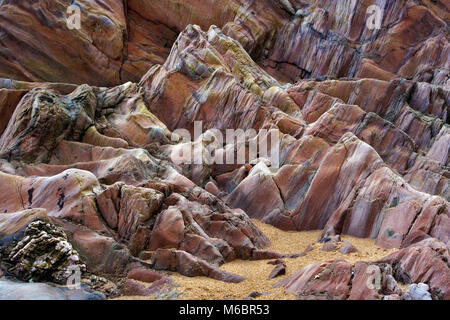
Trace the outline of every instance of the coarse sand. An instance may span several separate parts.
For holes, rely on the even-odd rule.
[[[308,246],[312,245],[313,249],[304,256],[296,258],[286,258],[286,275],[270,280],[266,280],[275,266],[267,263],[271,260],[250,261],[236,260],[222,265],[221,270],[243,276],[248,279],[238,284],[226,283],[204,277],[186,277],[176,273],[168,273],[174,282],[176,294],[173,290],[157,297],[122,297],[118,299],[160,299],[169,298],[174,299],[201,300],[245,299],[251,292],[258,292],[263,294],[255,299],[264,300],[286,300],[295,299],[295,294],[286,294],[283,288],[272,288],[274,283],[295,273],[307,265],[318,262],[333,260],[346,260],[352,263],[359,261],[376,261],[397,250],[395,249],[388,250],[376,246],[374,239],[362,239],[344,235],[340,237],[350,242],[357,248],[358,252],[345,255],[338,250],[330,252],[322,251],[322,244],[316,243],[322,231],[283,231],[254,219],[253,221],[256,225],[271,241],[270,246],[264,249],[285,254],[297,254],[305,251]]]

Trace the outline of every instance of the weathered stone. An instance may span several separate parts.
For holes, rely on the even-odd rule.
[[[432,300],[431,295],[429,292],[429,286],[423,283],[418,283],[420,284],[411,284],[405,291],[403,297],[404,300]]]
[[[10,265],[8,271],[14,275],[19,279],[27,281],[31,280],[37,282],[41,281],[43,282],[47,281],[61,284],[65,284],[75,271],[81,273],[86,271],[86,267],[82,262],[77,252],[72,247],[64,231],[48,222],[38,220],[29,224],[25,230],[23,237],[18,243],[2,250],[4,261]]]
[[[348,254],[358,252],[358,249],[355,247],[349,242],[345,240],[344,241],[344,245],[345,246],[341,247],[339,251],[344,254]]]
[[[220,279],[242,280],[222,273],[214,267],[234,259],[298,258],[306,253],[289,255],[263,250],[270,242],[249,218],[255,218],[284,230],[322,230],[323,249],[348,254],[356,249],[340,240],[340,234],[376,239],[376,244],[385,248],[403,248],[387,260],[399,282],[426,282],[434,299],[447,298],[448,253],[444,247],[450,240],[449,126],[448,9],[443,1],[378,1],[383,13],[380,30],[367,28],[367,1],[280,1],[262,0],[110,1],[106,7],[101,1],[78,1],[82,11],[80,30],[66,27],[66,4],[49,0],[17,4],[11,0],[0,7],[0,22],[3,31],[0,67],[0,85],[0,248],[19,241],[27,225],[39,219],[61,228],[90,271],[122,279],[137,261],[145,266],[151,251],[175,249],[175,267],[167,256],[166,264],[181,273],[207,275]],[[400,295],[388,267],[382,263],[351,266],[360,273],[352,279],[354,286],[344,284],[347,272],[317,281],[298,286],[301,298],[399,299]],[[255,130],[257,136],[240,141],[219,141],[218,132],[225,133],[227,129]],[[364,290],[363,283],[368,279],[363,270],[373,265],[382,275],[381,290]],[[204,132],[193,139],[182,140],[179,128],[193,134],[195,121],[202,121]],[[204,162],[200,164],[179,163],[179,151],[190,151]],[[133,279],[126,280],[130,292],[150,293]],[[261,150],[250,159],[252,143],[267,143],[268,154]],[[221,165],[220,161],[244,152],[249,159]],[[324,265],[326,272],[348,270],[344,262]],[[70,44],[70,52],[61,49]],[[324,288],[338,284],[338,289]]]
[[[26,283],[7,280],[0,280],[0,300],[102,300],[106,298],[105,295],[99,292],[89,292],[86,288],[74,289],[59,287],[43,283]]]
[[[223,271],[218,268],[211,265],[207,262],[201,259],[196,258],[190,254],[183,251],[179,251],[166,249],[157,249],[152,258],[153,264],[153,268],[157,270],[162,270],[175,271],[189,277],[200,276],[204,276],[225,282],[236,283],[242,282],[246,278]]]
[[[337,250],[337,244],[334,242],[330,241],[325,243],[324,244],[321,250],[324,251],[333,251]]]
[[[353,268],[353,279],[351,285],[351,292],[348,298],[350,300],[378,300],[383,299],[387,296],[396,295],[401,295],[402,292],[393,276],[392,267],[386,264],[373,264],[366,262],[356,262]]]
[[[169,278],[165,277],[155,281],[150,284],[134,280],[135,279],[126,279],[120,290],[122,295],[135,296],[149,296],[154,295],[160,292],[164,286],[171,285],[172,281]]]
[[[154,227],[148,250],[153,251],[159,248],[163,249],[166,248],[171,248],[178,249],[180,245],[184,238],[184,229],[185,227],[183,217],[181,213],[178,209],[174,208],[170,208],[166,210],[159,214]]]
[[[165,277],[164,276],[158,273],[145,269],[133,269],[128,272],[127,277],[129,279],[138,280],[136,281],[151,283],[160,280]]]
[[[343,300],[347,298],[350,292],[350,289],[348,285],[351,279],[352,265],[345,261],[336,261],[328,263],[317,263],[308,266],[287,278],[279,281],[273,287],[284,287],[287,292],[295,292],[298,299],[306,300],[310,299],[331,300]]]
[[[398,251],[382,259],[381,262],[389,263],[393,265],[395,277],[404,283],[425,283],[429,286],[431,295],[433,299],[449,299],[450,291],[450,270],[448,261],[450,257],[449,250],[447,245],[435,239],[431,238],[416,243]]]

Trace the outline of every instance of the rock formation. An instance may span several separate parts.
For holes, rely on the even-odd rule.
[[[67,237],[64,232],[48,223],[41,221],[36,221],[29,224],[25,230],[23,239],[13,246],[2,251],[5,257],[1,259],[12,266],[8,271],[14,275],[19,279],[29,281],[42,282],[47,281],[64,284],[68,283],[68,279],[72,274],[71,270],[85,271],[86,266],[80,262],[80,258],[77,252],[73,249],[71,244],[67,241]]]
[[[285,287],[287,292],[295,292],[299,300],[362,300],[389,299],[402,293],[392,274],[392,270],[389,265],[383,264],[372,264],[364,262],[358,262],[353,266],[345,261],[339,260],[334,261],[310,265],[289,277],[278,282],[274,285],[277,287],[281,286]]]

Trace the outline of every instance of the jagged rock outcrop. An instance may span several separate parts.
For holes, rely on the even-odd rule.
[[[433,299],[443,299],[448,300],[450,293],[450,280],[449,249],[448,244],[443,243],[431,238],[416,243],[390,255],[382,259],[382,262],[386,262],[392,264],[396,278],[407,284],[416,283],[426,283],[430,288],[430,292]]]
[[[232,283],[238,283],[243,281],[246,279],[238,275],[235,275],[221,270],[209,264],[204,260],[196,258],[187,252],[167,249],[157,249],[152,257],[153,268],[157,270],[161,270],[176,271],[183,275],[191,277],[200,276],[206,276],[220,281]]]
[[[128,294],[151,295],[171,281],[162,278],[147,286],[140,283],[149,267],[238,283],[242,277],[224,272],[217,267],[234,259],[261,260],[296,256],[263,250],[270,242],[250,219],[255,218],[284,230],[323,230],[319,240],[338,239],[340,234],[376,239],[377,246],[401,249],[376,263],[338,261],[313,264],[277,284],[297,293],[299,298],[350,299],[398,299],[401,295],[394,278],[404,283],[427,283],[433,299],[448,299],[448,244],[450,240],[450,163],[448,5],[442,0],[376,1],[383,14],[380,30],[370,30],[366,25],[369,1],[295,0],[250,0],[80,1],[73,3],[81,9],[81,29],[70,29],[66,23],[68,1],[5,1],[0,4],[0,78],[0,160],[0,247],[16,244],[8,263],[24,270],[15,275],[23,279],[35,277],[29,269],[36,257],[58,257],[35,275],[58,282],[72,248],[89,272],[104,275],[116,281],[140,265],[145,272],[130,272],[120,288]],[[323,244],[323,252],[353,253],[356,248],[333,240]],[[52,243],[39,251],[21,252],[27,242],[43,238]],[[381,274],[380,287],[373,289],[366,287],[369,267]],[[231,128],[249,133],[226,141],[219,139]],[[22,240],[21,235],[48,224],[51,228]],[[287,271],[280,263],[271,277]],[[254,153],[250,147],[258,144],[264,148]],[[202,121],[202,133],[195,129],[197,121]],[[69,245],[55,247],[60,239]],[[54,275],[53,266],[63,264]],[[201,163],[185,161],[199,158]]]
[[[450,274],[448,262],[448,245],[431,238],[414,244],[391,254],[376,263],[363,262],[359,261],[353,265],[346,261],[340,260],[316,263],[307,266],[296,273],[276,283],[273,287],[283,287],[288,292],[295,292],[298,299],[305,300],[314,299],[337,300],[398,300],[402,299],[407,300],[448,300],[449,283],[448,278]],[[412,284],[403,292],[397,283]]]
[[[38,209],[45,210],[45,216],[55,221],[64,231],[85,262],[90,272],[117,276],[123,273],[129,263],[143,252],[166,248],[178,249],[185,254],[192,254],[216,266],[234,258],[249,259],[253,253],[267,245],[268,240],[241,210],[229,208],[224,202],[200,188],[177,171],[158,150],[162,144],[170,144],[170,130],[147,109],[142,91],[136,84],[127,83],[116,88],[98,88],[85,85],[76,88],[74,92],[63,96],[56,88],[30,88],[18,105],[1,139],[2,169],[2,207],[0,211],[12,222],[18,211]]]

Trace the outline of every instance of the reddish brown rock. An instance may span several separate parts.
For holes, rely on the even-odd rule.
[[[281,264],[285,264],[284,260],[280,259],[275,259],[277,260],[269,261],[268,264],[276,265]]]
[[[48,220],[47,213],[45,209],[30,209],[22,211],[9,213],[0,215],[0,238],[10,236],[19,231],[27,226],[32,222],[38,220]]]
[[[130,254],[124,245],[116,242],[113,238],[101,235],[89,230],[83,229],[78,226],[67,223],[62,224],[68,235],[70,241],[80,254],[87,266],[89,271],[103,275],[109,275],[122,276],[130,260]]]
[[[320,250],[325,251],[333,251],[337,250],[337,243],[333,242],[334,241],[331,241],[324,243],[322,249]]]
[[[299,12],[299,16],[284,27],[278,35],[271,53],[264,63],[269,72],[287,81],[294,82],[300,78],[317,77],[323,76],[389,79],[397,75],[443,84],[444,80],[438,71],[432,72],[437,66],[445,64],[446,51],[445,46],[438,49],[436,43],[443,42],[446,34],[443,17],[436,14],[435,8],[443,5],[442,1],[437,6],[431,5],[407,4],[387,1],[377,4],[382,8],[383,16],[382,27],[386,32],[368,29],[366,25],[367,18],[366,11],[371,3],[361,2],[349,9],[348,5],[337,6],[331,1],[314,1]],[[400,38],[405,48],[397,48],[394,42]],[[414,55],[406,48],[415,48],[418,52]],[[332,35],[339,36],[340,42],[336,43]],[[411,29],[417,30],[413,36],[409,33]],[[369,55],[378,58],[362,59]],[[352,24],[344,23],[352,18]],[[366,43],[359,47],[356,42]],[[435,60],[428,60],[429,56],[433,56]],[[358,49],[365,53],[361,56]]]
[[[157,191],[152,189],[140,188],[129,186],[124,186],[121,190],[121,203],[118,222],[118,234],[123,239],[127,239],[136,232],[138,225],[150,219],[159,209],[162,203],[163,195]]]
[[[47,210],[47,215],[51,217],[70,220],[76,223],[82,224],[97,231],[104,231],[105,228],[98,216],[95,206],[93,190],[98,187],[98,182],[93,175],[88,172],[79,170],[72,169],[51,177],[38,177],[26,178],[0,173],[0,179],[2,187],[0,211],[4,213],[19,211],[25,208],[42,208]]]
[[[216,196],[218,196],[220,195],[220,191],[217,186],[214,182],[208,182],[205,186],[205,190]]]
[[[314,249],[312,245],[307,245],[309,246],[305,249],[304,253],[306,253],[314,250]]]
[[[158,249],[154,254],[152,258],[153,266],[156,270],[162,270],[175,271],[189,277],[200,276],[204,276],[225,282],[236,283],[242,282],[246,278],[223,271],[218,268],[211,265],[207,262],[201,259],[196,258],[188,253],[180,251],[165,249]]]
[[[307,300],[311,299],[330,300],[346,300],[350,292],[349,283],[351,279],[352,265],[345,261],[336,261],[328,263],[318,263],[310,265],[298,272],[285,279],[278,281],[273,287],[284,287],[287,292],[295,292],[298,299]]]
[[[252,253],[250,260],[260,260],[277,259],[285,257],[285,255],[280,253],[270,251],[258,250],[254,250]]]
[[[401,296],[402,292],[393,276],[392,266],[385,264],[376,264],[365,262],[358,262],[353,266],[348,262],[340,260],[313,264],[309,265],[298,272],[285,279],[279,281],[273,286],[286,288],[286,292],[295,292],[298,299],[305,300],[315,299],[326,300],[371,300],[390,299],[394,299],[393,295]]]
[[[353,272],[353,279],[351,285],[351,292],[348,298],[350,300],[369,300],[392,299],[391,295],[401,295],[402,292],[392,274],[392,266],[385,264],[373,264],[365,262],[358,262],[354,265]]]
[[[414,244],[426,239],[431,238],[431,236],[421,231],[413,231],[415,232],[410,232],[410,234],[403,240],[401,248],[406,248]]]
[[[173,282],[168,278],[165,277],[150,284],[145,283],[132,279],[127,279],[121,287],[120,291],[122,295],[131,296],[149,296],[154,295],[158,293],[166,286],[170,286]]]
[[[383,10],[382,32],[366,28],[366,11],[369,4],[362,2],[350,7],[336,6],[331,2],[313,1],[307,4],[296,1],[261,1],[249,4],[242,0],[228,0],[218,4],[214,1],[204,2],[193,0],[182,2],[149,3],[141,0],[135,0],[127,2],[114,1],[107,7],[100,2],[81,1],[81,30],[69,29],[66,23],[67,5],[63,3],[45,2],[38,8],[29,2],[22,7],[10,2],[1,12],[2,26],[8,31],[4,44],[8,49],[8,55],[2,58],[0,76],[22,80],[63,82],[70,71],[77,71],[72,77],[72,82],[111,85],[130,80],[136,81],[152,66],[164,63],[177,36],[188,24],[196,24],[206,30],[212,25],[220,26],[225,34],[237,40],[254,59],[262,61],[267,70],[283,80],[294,82],[302,78],[326,76],[389,79],[397,75],[408,78],[440,84],[444,83],[447,75],[445,68],[447,49],[445,22],[446,14],[442,1],[417,4],[392,3],[388,1],[378,4]],[[70,43],[73,50],[68,55],[61,47],[61,43]],[[34,58],[30,61],[19,57],[21,52]],[[397,48],[398,38],[403,40],[404,48]],[[81,51],[84,63],[75,63]],[[24,21],[34,21],[32,31]],[[16,24],[10,24],[11,17],[19,17]],[[29,44],[25,47],[16,45],[18,40]],[[27,38],[23,38],[24,32],[29,32]],[[336,42],[332,35],[341,41]],[[85,36],[79,37],[77,31]]]
[[[6,2],[0,7],[2,41],[0,71],[2,77],[35,82],[0,79],[0,174],[0,229],[15,233],[37,217],[48,219],[61,226],[93,272],[120,275],[137,256],[149,258],[149,250],[176,248],[175,258],[163,259],[170,269],[235,281],[239,280],[212,267],[234,259],[269,259],[300,256],[263,251],[269,242],[249,218],[256,218],[284,230],[323,230],[322,237],[333,238],[323,246],[335,251],[339,234],[376,239],[376,244],[388,248],[403,248],[393,264],[394,274],[428,282],[435,298],[445,296],[446,282],[442,264],[427,265],[443,252],[438,245],[422,245],[431,237],[447,244],[450,240],[450,207],[448,106],[450,102],[448,86],[448,11],[443,1],[379,1],[384,13],[381,30],[367,29],[367,0],[349,6],[331,1],[253,1],[239,0],[211,1],[111,1],[106,7],[102,1],[81,1],[81,30],[67,28],[65,5],[62,1]],[[332,270],[339,270],[339,276],[315,281],[301,275],[300,297],[341,298],[354,294],[357,298],[398,299],[393,282],[386,281],[381,290],[361,290],[367,275],[363,272],[353,279],[355,292],[345,287],[347,265],[343,262],[324,265],[325,276]],[[257,140],[269,143],[271,153],[233,164],[209,163],[213,156],[220,160],[244,150],[249,155],[249,145]],[[255,129],[258,137],[226,144],[206,139],[213,129]],[[207,133],[181,143],[170,130],[184,129],[193,134],[195,121],[202,121]],[[204,164],[175,163],[175,152],[195,147]],[[275,141],[261,129],[280,130]],[[384,279],[390,279],[390,272],[377,264]],[[341,248],[343,253],[355,250],[348,244]],[[272,159],[279,144],[279,162]],[[208,151],[211,146],[218,146],[213,155]],[[90,84],[78,86],[66,82]]]
[[[358,252],[358,249],[355,247],[349,242],[345,240],[343,241],[344,245],[341,247],[339,251],[343,254],[348,254]]]
[[[214,265],[219,265],[223,263],[225,258],[229,258],[230,253],[226,254],[217,242],[212,239],[207,239],[203,237],[197,235],[191,234],[185,234],[183,241],[180,246],[179,249],[187,252],[193,255],[209,262]]]
[[[160,280],[165,277],[164,276],[158,273],[145,269],[132,269],[132,270],[128,272],[127,277],[129,279],[136,280],[142,282],[152,283],[156,281]]]
[[[7,126],[10,119],[14,111],[20,100],[26,92],[25,90],[20,90],[0,89],[0,111],[3,115],[0,121],[0,136]]]
[[[120,208],[120,192],[121,186],[117,184],[109,187],[101,193],[96,197],[98,207],[100,212],[110,228],[115,229],[118,227],[118,220]]]

